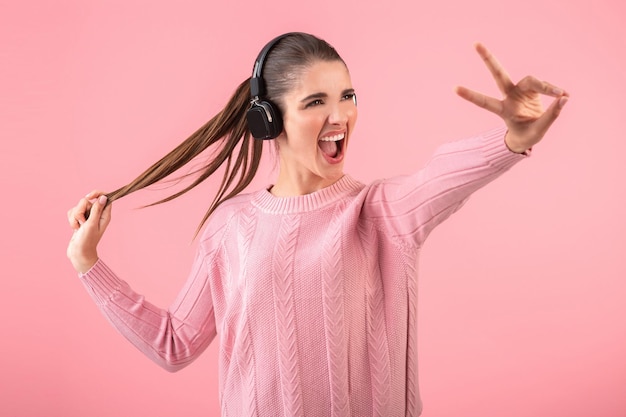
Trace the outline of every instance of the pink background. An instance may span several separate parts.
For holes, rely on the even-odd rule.
[[[476,0],[471,2],[361,1],[227,1],[221,2],[73,1],[3,2],[0,11],[0,171],[2,194],[0,251],[2,270],[0,408],[1,416],[218,416],[216,342],[195,364],[176,374],[168,374],[144,357],[110,327],[85,292],[64,254],[70,233],[65,212],[93,187],[109,190],[128,181],[206,121],[223,105],[235,86],[250,74],[255,55],[268,39],[287,30],[309,31],[330,40],[348,62],[359,97],[360,118],[345,169],[362,181],[414,171],[421,166],[439,143],[499,126],[499,119],[456,97],[452,89],[458,83],[497,96],[496,86],[471,45],[483,40],[517,81],[529,72],[569,90],[571,99],[545,141],[536,147],[533,157],[473,197],[469,204],[433,233],[422,255],[420,291],[420,379],[426,417],[626,416],[626,222],[623,217],[626,192],[624,119],[626,44],[625,7],[621,1]],[[210,200],[215,183],[208,183],[176,202],[155,208],[135,209],[163,194],[163,190],[143,192],[114,204],[113,220],[99,253],[122,276],[157,305],[168,306],[184,282],[194,252],[193,233]],[[265,186],[273,177],[269,158],[253,188]]]

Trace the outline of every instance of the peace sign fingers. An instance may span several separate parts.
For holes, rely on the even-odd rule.
[[[497,115],[502,116],[503,112],[503,101],[485,95],[476,91],[467,88],[465,87],[459,86],[455,88],[456,93],[461,97],[480,107],[485,109]]]
[[[499,89],[503,95],[507,95],[516,85],[511,81],[510,76],[493,54],[481,43],[476,43],[475,48],[494,78]]]

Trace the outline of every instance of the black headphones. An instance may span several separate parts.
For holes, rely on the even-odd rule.
[[[264,62],[267,56],[276,43],[288,36],[300,32],[290,32],[279,36],[270,41],[260,52],[255,62],[252,76],[250,81],[251,97],[251,106],[246,115],[249,129],[255,139],[273,139],[280,135],[283,129],[282,117],[279,108],[268,100],[263,98],[266,92],[265,85],[262,76]]]

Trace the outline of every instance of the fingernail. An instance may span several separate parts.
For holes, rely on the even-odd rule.
[[[564,92],[563,90],[558,88],[554,88],[553,90],[553,94],[557,95],[561,95],[565,93]]]
[[[103,205],[106,204],[107,200],[107,199],[106,195],[103,195],[98,198],[98,202]]]
[[[568,99],[568,97],[566,96],[560,97],[558,105],[562,108],[567,103]]]

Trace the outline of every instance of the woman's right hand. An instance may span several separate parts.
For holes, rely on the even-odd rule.
[[[91,192],[79,201],[77,205],[68,211],[68,219],[70,226],[74,231],[67,249],[67,255],[76,271],[80,273],[85,273],[98,261],[97,246],[109,223],[111,218],[111,204],[107,205],[107,199],[104,192],[95,190]]]

